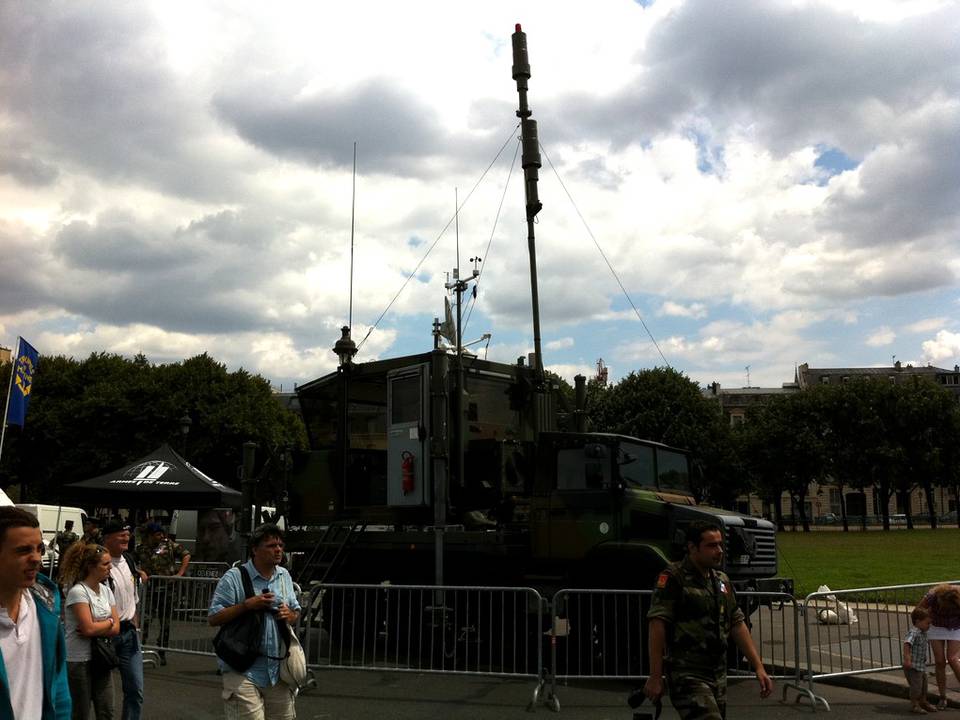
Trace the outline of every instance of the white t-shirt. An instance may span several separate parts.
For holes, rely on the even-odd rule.
[[[0,609],[0,649],[9,683],[10,699],[16,720],[29,720],[42,717],[43,695],[42,643],[34,598],[30,590],[23,590],[17,623],[11,620],[6,608]]]
[[[110,572],[110,576],[113,580],[113,591],[120,621],[132,620],[136,614],[138,595],[134,577],[125,558],[122,556],[118,558],[111,557],[112,566]]]
[[[112,614],[112,608],[116,603],[113,593],[105,583],[99,586],[99,592],[94,591],[81,582],[74,585],[67,594],[65,604],[67,608],[65,612],[65,621],[67,660],[71,662],[81,662],[91,659],[91,638],[79,634],[79,623],[75,613],[71,606],[78,604],[89,604],[93,621],[108,619]]]

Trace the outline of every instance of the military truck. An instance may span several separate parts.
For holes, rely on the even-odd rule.
[[[690,465],[687,452],[650,441],[619,435],[564,430],[582,425],[583,404],[563,411],[558,388],[536,393],[536,370],[525,363],[503,364],[464,355],[459,374],[456,357],[439,348],[424,354],[343,366],[336,372],[299,387],[297,393],[313,450],[297,466],[290,482],[291,524],[324,529],[312,549],[300,547],[300,581],[427,583],[440,579],[449,584],[647,588],[666,563],[683,555],[683,528],[696,519],[712,520],[723,526],[727,545],[725,569],[737,583],[756,586],[777,573],[775,528],[770,522],[696,504],[690,488]],[[442,577],[437,578],[437,539],[442,537]],[[457,412],[457,376],[462,376],[461,411]],[[458,434],[462,439],[462,464],[458,456]]]
[[[725,571],[738,583],[756,585],[777,573],[775,527],[769,522],[695,504],[690,488],[690,465],[686,452],[638,438],[584,432],[585,380],[578,377],[574,407],[564,411],[559,393],[544,372],[540,336],[534,225],[541,207],[537,187],[540,158],[536,124],[526,98],[530,75],[526,39],[518,24],[513,37],[513,76],[518,90],[535,352],[513,364],[484,361],[463,349],[460,304],[477,270],[462,279],[456,267],[446,288],[456,296],[456,334],[451,351],[441,345],[441,323],[434,319],[432,351],[399,358],[354,364],[356,349],[347,326],[333,349],[342,361],[337,371],[296,388],[312,449],[290,478],[290,523],[301,527],[300,538],[309,537],[308,528],[322,528],[311,547],[301,548],[295,572],[302,583],[321,581],[530,586],[545,590],[569,585],[631,588],[648,587],[666,563],[684,554],[684,528],[695,519],[710,519],[723,527],[726,543]]]

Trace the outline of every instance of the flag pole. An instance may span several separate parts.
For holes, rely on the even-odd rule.
[[[19,357],[22,337],[18,336],[15,352],[11,359],[10,377],[9,380],[2,425],[0,425],[0,459],[2,459],[2,454],[9,407],[10,398],[15,371],[17,358]]]

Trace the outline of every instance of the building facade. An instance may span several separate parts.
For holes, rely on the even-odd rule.
[[[773,398],[804,391],[821,384],[839,384],[862,378],[895,383],[907,382],[914,377],[924,377],[951,390],[960,402],[960,365],[951,370],[930,366],[903,365],[899,361],[885,367],[837,368],[812,368],[806,363],[799,365],[795,372],[794,381],[785,383],[779,388],[750,387],[727,389],[714,382],[702,392],[706,397],[716,401],[732,426],[743,423],[750,408],[768,402]],[[841,489],[836,485],[811,482],[804,504],[806,517],[814,524],[838,522],[841,515]],[[883,514],[878,491],[870,488],[863,492],[850,488],[842,488],[848,518],[858,518],[865,516],[873,521]],[[755,494],[738,498],[737,510],[746,514],[775,518],[775,507]],[[953,489],[935,488],[932,508],[938,518],[956,512],[958,505]],[[922,523],[929,514],[927,497],[921,488],[914,488],[909,497],[909,513]],[[785,518],[799,520],[800,511],[788,493],[783,493],[780,499],[781,511]],[[888,514],[897,520],[908,511],[902,496],[895,495],[888,503]]]

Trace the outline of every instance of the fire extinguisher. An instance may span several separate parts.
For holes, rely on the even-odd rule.
[[[414,455],[408,451],[403,451],[401,454],[402,493],[406,495],[413,492],[415,483],[414,470]]]

